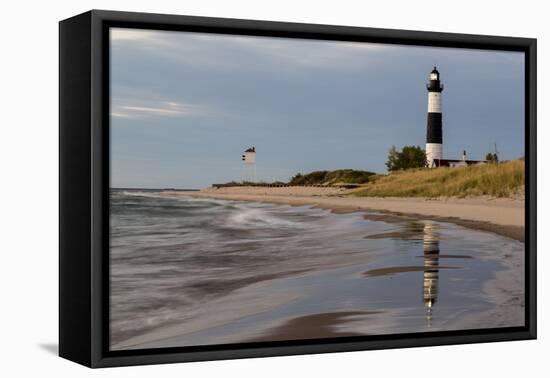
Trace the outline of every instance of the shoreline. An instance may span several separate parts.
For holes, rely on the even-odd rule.
[[[336,213],[363,212],[366,219],[388,222],[401,222],[405,220],[432,220],[456,224],[468,228],[495,233],[524,243],[524,222],[525,214],[524,201],[517,199],[491,198],[446,198],[446,199],[378,197],[356,197],[346,196],[352,191],[338,188],[304,188],[300,187],[280,188],[270,188],[236,187],[237,188],[205,189],[198,191],[179,191],[175,192],[167,191],[162,193],[168,196],[187,196],[197,198],[206,198],[227,200],[261,202],[295,206],[311,206],[326,209]]]

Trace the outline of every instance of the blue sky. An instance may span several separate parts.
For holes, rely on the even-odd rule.
[[[248,147],[255,146],[257,151],[257,176],[260,181],[287,180],[296,173],[327,169],[350,168],[384,172],[387,153],[391,146],[425,145],[427,101],[426,81],[433,66],[437,65],[445,89],[443,93],[443,152],[445,158],[460,158],[464,149],[470,159],[481,159],[497,145],[501,159],[513,159],[524,155],[524,58],[523,53],[309,40],[124,29],[111,29],[111,187],[200,188],[216,183],[242,179],[241,153]]]

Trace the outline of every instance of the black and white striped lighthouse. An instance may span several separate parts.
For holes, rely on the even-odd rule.
[[[442,145],[443,140],[442,135],[442,102],[441,93],[443,90],[443,86],[440,81],[439,71],[434,67],[430,74],[430,79],[427,85],[428,95],[427,137],[426,144],[426,151],[427,165],[431,168],[439,165],[439,160],[442,159],[443,152]]]

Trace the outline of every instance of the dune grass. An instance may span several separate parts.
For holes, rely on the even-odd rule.
[[[338,169],[340,170],[326,171],[317,171],[306,174],[298,174],[289,181],[289,185],[323,185],[327,186],[343,184],[363,184],[368,182],[370,177],[376,174],[374,172],[349,169]]]
[[[485,195],[495,197],[508,197],[524,194],[524,160],[515,160],[498,164],[488,164],[465,167],[453,168],[444,167],[433,169],[417,169],[394,172],[388,175],[371,176],[368,183],[352,194],[358,196],[383,197],[456,197],[479,196]]]

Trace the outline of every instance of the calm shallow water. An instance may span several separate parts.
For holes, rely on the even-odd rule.
[[[335,330],[363,334],[374,334],[521,325],[523,321],[523,244],[514,240],[445,223],[429,221],[387,223],[367,220],[363,213],[336,214],[320,209],[245,202],[162,196],[156,192],[111,191],[111,344],[114,349],[226,343],[258,339],[278,339],[273,330],[289,319],[315,314],[348,311],[362,312],[334,326]],[[495,318],[495,311],[500,312],[501,324],[487,323],[488,318]]]

